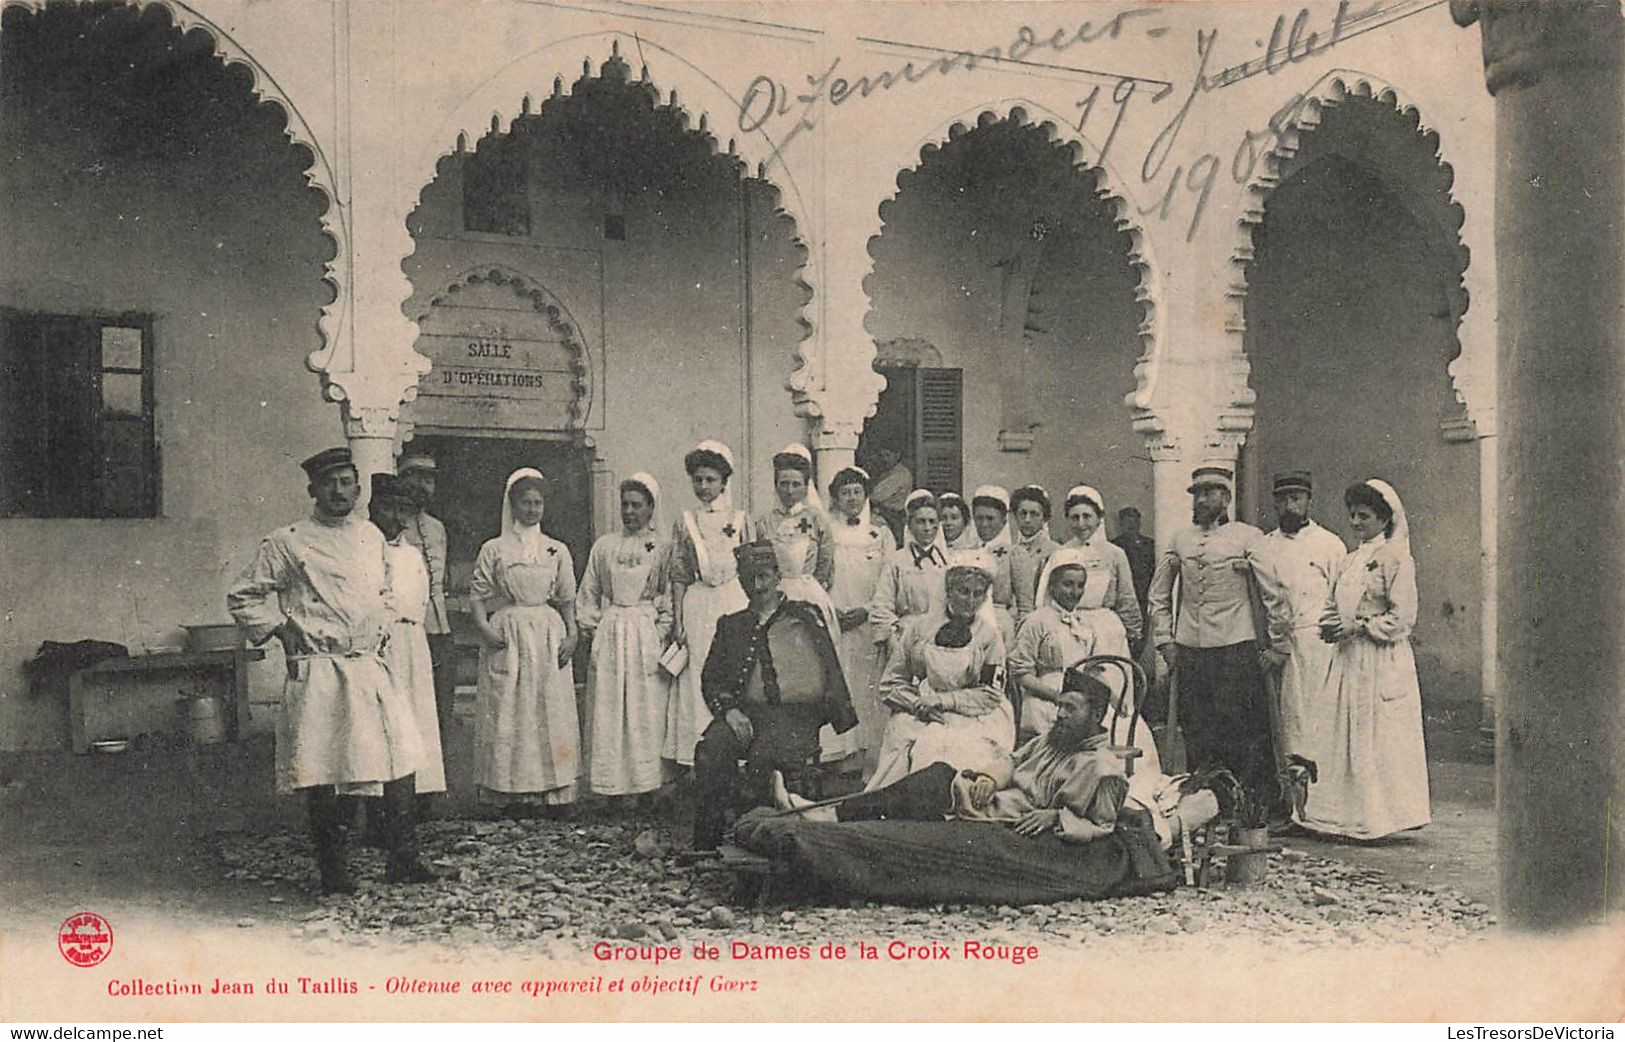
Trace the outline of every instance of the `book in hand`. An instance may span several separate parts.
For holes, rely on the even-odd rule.
[[[686,643],[673,642],[663,651],[658,660],[658,667],[669,676],[674,679],[681,675],[689,664],[689,651]]]

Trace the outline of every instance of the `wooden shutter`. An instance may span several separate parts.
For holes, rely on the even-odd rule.
[[[917,462],[916,484],[936,492],[962,490],[962,442],[963,420],[962,370],[945,368],[920,368],[915,371],[915,458]]]

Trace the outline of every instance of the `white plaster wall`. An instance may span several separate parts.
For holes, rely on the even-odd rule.
[[[162,518],[140,521],[0,520],[0,603],[7,611],[0,632],[0,749],[46,747],[66,741],[60,708],[29,697],[19,668],[43,640],[105,639],[132,646],[179,643],[183,623],[227,621],[223,593],[266,531],[304,512],[307,501],[297,460],[341,438],[336,410],[319,399],[317,379],[302,366],[305,355],[320,344],[315,321],[328,292],[320,281],[322,260],[332,249],[319,230],[320,197],[304,187],[295,154],[262,124],[257,134],[215,141],[221,150],[192,155],[92,152],[87,134],[63,132],[81,117],[55,107],[42,120],[21,121],[9,107],[1,158],[0,299],[7,307],[53,312],[145,311],[156,315],[156,390],[162,473]],[[274,698],[280,678],[280,662],[256,669],[258,695]],[[39,101],[13,95],[7,106]]]

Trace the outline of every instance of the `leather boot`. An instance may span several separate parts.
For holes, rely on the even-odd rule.
[[[392,883],[427,883],[440,881],[444,876],[420,862],[416,836],[415,776],[407,777],[383,784],[382,804],[388,842],[386,881]]]
[[[317,786],[307,790],[307,811],[319,870],[321,891],[325,895],[354,893],[355,887],[345,866],[345,844],[347,828],[342,816],[348,808],[331,786]]]

